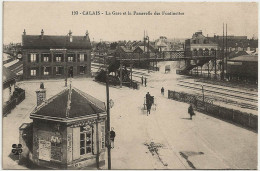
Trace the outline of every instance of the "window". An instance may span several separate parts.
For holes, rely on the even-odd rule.
[[[48,62],[49,61],[49,57],[45,56],[44,58],[44,62]]]
[[[49,54],[45,53],[42,54],[43,60],[45,62],[49,62],[50,56]]]
[[[89,126],[83,126],[85,127],[80,127],[80,155],[89,154],[93,153],[92,152],[92,128]]]
[[[84,54],[80,54],[80,62],[83,62],[84,60]]]
[[[44,75],[49,75],[50,71],[50,67],[44,67]]]
[[[63,55],[64,54],[55,54],[56,63],[57,62],[61,62]]]
[[[32,62],[36,62],[36,53],[31,53],[30,56],[30,61]]]
[[[101,149],[104,149],[105,147],[105,126],[101,126]]]
[[[56,75],[61,75],[62,73],[62,67],[56,67]]]
[[[84,74],[85,72],[85,67],[84,66],[80,66],[80,74]]]
[[[61,57],[56,57],[56,61],[59,62],[61,62]]]
[[[31,69],[30,74],[32,76],[36,76],[36,69]]]
[[[73,57],[71,56],[68,57],[68,62],[73,62]]]

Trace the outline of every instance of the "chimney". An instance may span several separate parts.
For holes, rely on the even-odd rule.
[[[71,43],[73,40],[72,33],[70,29],[69,32],[69,39]]]
[[[24,28],[23,36],[24,35],[26,35],[26,32]]]
[[[42,28],[41,33],[41,39],[43,39],[44,32]]]
[[[44,85],[45,84],[41,83],[40,87],[41,88],[36,91],[37,101],[37,106],[41,105],[46,99],[46,88],[45,90]]]

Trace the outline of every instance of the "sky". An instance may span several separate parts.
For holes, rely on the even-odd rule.
[[[70,29],[74,35],[84,35],[87,29],[91,40],[100,41],[101,38],[104,41],[131,40],[141,40],[144,34],[144,30],[146,30],[151,40],[158,39],[160,35],[169,38],[190,38],[197,30],[202,30],[204,35],[213,36],[214,34],[219,35],[223,35],[223,23],[227,23],[228,27],[228,35],[244,35],[250,38],[254,35],[258,35],[258,4],[254,2],[166,2],[39,2],[4,2],[3,7],[3,43],[7,44],[11,42],[20,42],[24,28],[27,35],[40,35],[41,29],[43,29],[45,35],[67,35]],[[163,11],[175,13],[184,13],[184,15],[154,15],[154,12],[158,12],[162,14]],[[134,11],[141,12],[151,12],[153,15],[133,15]],[[101,15],[83,15],[83,11],[91,11],[92,13],[97,11]],[[106,13],[111,13],[114,11],[122,15],[106,15]],[[123,15],[123,13],[130,11],[132,15]],[[72,11],[78,11],[78,15],[72,15]]]

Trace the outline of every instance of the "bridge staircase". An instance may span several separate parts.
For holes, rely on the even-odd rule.
[[[183,75],[187,75],[189,72],[190,71],[196,67],[200,66],[201,67],[205,64],[209,62],[211,60],[209,57],[208,59],[206,58],[198,60],[197,61],[195,64],[191,64],[190,60],[188,63],[187,61],[187,64],[185,66],[177,70],[176,71],[177,74]]]

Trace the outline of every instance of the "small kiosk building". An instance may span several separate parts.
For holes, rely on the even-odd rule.
[[[106,111],[104,103],[89,95],[75,88],[68,88],[46,101],[44,101],[31,113],[30,118],[33,119],[33,141],[32,160],[34,164],[53,169],[88,169],[100,167],[105,164],[105,131]]]

